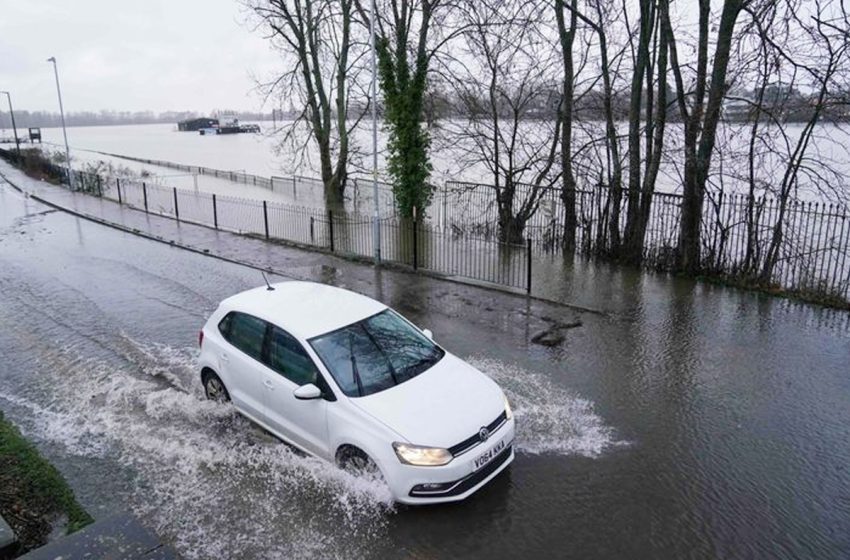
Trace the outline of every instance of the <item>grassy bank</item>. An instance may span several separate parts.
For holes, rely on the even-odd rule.
[[[45,543],[56,521],[64,517],[67,521],[66,532],[71,533],[94,521],[78,503],[72,491],[57,469],[41,456],[34,446],[23,438],[19,430],[0,413],[0,512],[19,537],[23,550],[29,550]]]

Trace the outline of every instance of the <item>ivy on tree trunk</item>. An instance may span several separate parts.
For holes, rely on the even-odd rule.
[[[427,40],[433,5],[427,0],[422,2],[420,28],[412,65],[408,48],[411,23],[409,12],[414,9],[411,2],[400,2],[400,9],[395,11],[391,34],[381,33],[376,40],[380,83],[384,98],[384,119],[388,134],[387,148],[388,152],[387,170],[392,179],[394,196],[402,216],[412,217],[415,208],[420,211],[428,206],[432,195],[432,189],[428,181],[432,169],[429,159],[429,133],[423,122],[424,101],[427,84],[427,75],[430,55],[427,49]]]

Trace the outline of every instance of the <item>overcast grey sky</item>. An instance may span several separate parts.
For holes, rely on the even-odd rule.
[[[216,108],[260,109],[261,99],[253,90],[255,83],[251,75],[266,76],[273,72],[279,61],[258,32],[253,32],[243,22],[245,17],[238,0],[0,0],[0,90],[11,91],[16,109],[59,111],[52,68],[46,59],[54,55],[58,61],[65,111],[96,110],[195,110],[206,112]]]

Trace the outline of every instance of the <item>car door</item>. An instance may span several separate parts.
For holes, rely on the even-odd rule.
[[[312,383],[322,388],[324,384],[321,379],[317,367],[298,341],[283,330],[272,325],[269,333],[266,362],[269,367],[265,369],[263,383],[266,389],[265,413],[270,425],[295,444],[312,453],[324,458],[328,458],[328,436],[326,415],[328,402],[325,398],[302,400],[295,398],[294,391],[300,386]]]
[[[262,372],[265,368],[261,362],[264,343],[268,324],[263,320],[244,313],[232,312],[223,320],[222,334],[229,344],[222,348],[219,360],[224,373],[224,381],[235,406],[249,416],[261,422],[267,421],[264,415],[264,405],[265,391]]]

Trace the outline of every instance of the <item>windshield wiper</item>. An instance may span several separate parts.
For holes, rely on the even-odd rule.
[[[359,396],[364,396],[364,391],[362,381],[360,377],[356,359],[354,355],[353,348],[353,339],[354,335],[353,332],[349,332],[349,343],[350,361],[352,369],[352,373],[356,384],[358,388]]]
[[[404,368],[410,375],[420,367],[423,366],[427,366],[429,367],[439,361],[441,357],[438,353],[436,354],[432,354],[425,357],[421,358],[412,364]],[[423,372],[427,367],[422,370]]]
[[[387,354],[374,335],[370,331],[364,323],[362,328],[373,344],[387,363],[388,370],[394,386],[400,383],[395,369]]]

